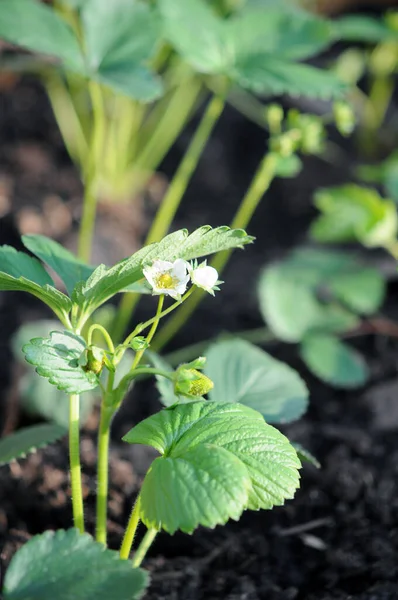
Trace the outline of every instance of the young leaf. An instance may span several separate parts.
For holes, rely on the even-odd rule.
[[[15,360],[23,363],[25,370],[24,374],[18,379],[18,392],[22,410],[30,415],[43,418],[67,428],[69,423],[69,405],[67,397],[63,391],[50,384],[48,380],[42,377],[38,377],[33,366],[27,364],[21,351],[22,347],[33,338],[49,336],[50,332],[56,330],[59,326],[59,322],[54,320],[40,320],[23,324],[13,337],[11,345]],[[87,392],[80,399],[80,420],[83,427],[92,410],[96,397],[95,392]]]
[[[143,570],[132,567],[129,561],[119,559],[118,553],[104,548],[102,544],[95,542],[89,534],[80,534],[76,528],[65,531],[61,530],[54,532],[50,531],[32,538],[15,554],[6,573],[4,587],[4,600],[94,600],[134,600],[141,597],[148,583],[148,576]]]
[[[41,235],[24,235],[22,237],[23,245],[57,273],[64,283],[69,294],[71,295],[77,283],[87,279],[91,275],[95,268],[88,265],[81,261],[74,255],[59,244],[53,240]]]
[[[337,387],[348,388],[354,388],[359,387],[365,384],[368,378],[368,370],[364,358],[357,352],[331,335],[316,333],[306,336],[303,340],[300,349],[300,354],[302,359],[310,370],[318,377],[327,383]]]
[[[252,242],[254,238],[247,235],[245,231],[238,229],[233,230],[227,227],[219,227],[214,229],[209,226],[205,226],[194,231],[190,236],[186,230],[180,230],[165,237],[161,242],[152,244],[143,248],[133,255],[110,268],[100,265],[74,296],[74,301],[80,305],[86,314],[91,314],[95,309],[117,293],[122,291],[127,287],[143,278],[143,267],[156,259],[171,261],[181,258],[189,260],[232,248],[241,248],[245,245]]]
[[[284,500],[292,497],[299,484],[299,473],[300,463],[292,446],[281,433],[266,423],[259,413],[245,406],[238,404],[198,401],[163,410],[138,424],[123,439],[128,442],[154,446],[162,455],[154,461],[144,480],[141,493],[141,518],[148,527],[163,528],[172,534],[178,529],[190,533],[200,524],[210,527],[225,523],[229,518],[237,519],[246,508],[257,510],[283,504]]]
[[[68,433],[66,428],[54,423],[54,424],[35,425],[20,430],[4,438],[0,439],[0,465],[6,464],[13,460],[20,458],[24,458],[27,454],[34,452],[38,449],[48,445],[61,438]]]
[[[69,298],[53,287],[53,282],[39,261],[22,252],[19,252],[8,246],[0,246],[0,290],[7,291],[21,291],[30,293],[48,305],[55,313],[61,321],[66,317],[71,309],[72,304]]]
[[[74,393],[79,394],[96,388],[99,384],[97,376],[92,372],[84,370],[79,364],[79,359],[86,348],[86,344],[83,338],[68,331],[60,332],[55,331],[51,333],[49,338],[35,338],[23,347],[23,351],[28,362],[36,367],[36,372],[40,375],[47,378],[51,384],[55,385],[59,389],[70,394]]]
[[[207,361],[203,372],[214,382],[214,387],[209,394],[210,401],[227,402],[238,402],[259,411],[267,422],[274,423],[288,422],[299,418],[306,410],[308,403],[308,391],[305,384],[296,372],[287,365],[273,358],[268,354],[255,346],[243,340],[233,339],[214,343],[206,353]]]
[[[78,42],[74,34],[65,21],[60,18],[53,9],[36,0],[0,0],[0,38],[33,51],[48,55],[61,60],[70,68],[79,72],[85,69]]]
[[[396,238],[398,230],[398,219],[396,207],[393,201],[381,198],[377,191],[352,184],[322,190],[315,196],[315,204],[322,214],[316,219],[312,225],[310,232],[314,240],[321,242],[335,242],[358,241],[366,246],[373,247],[386,245]]]
[[[145,65],[153,56],[159,44],[160,34],[160,23],[155,12],[146,4],[134,1],[130,2],[123,0],[87,0],[82,6],[81,14],[85,36],[85,44],[88,66],[94,77],[114,89],[128,96],[144,101],[150,101],[161,95],[162,89],[161,82]]]

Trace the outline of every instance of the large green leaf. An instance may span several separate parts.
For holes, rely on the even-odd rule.
[[[161,31],[159,20],[156,13],[146,4],[136,1],[127,2],[123,0],[87,0],[82,6],[81,14],[85,36],[85,49],[87,57],[88,67],[93,77],[127,95],[143,101],[152,100],[161,94],[162,88],[160,80],[144,65],[151,59],[159,44]]]
[[[35,338],[23,347],[23,351],[28,362],[36,367],[37,373],[42,376],[48,378],[49,382],[54,385],[59,389],[70,394],[74,393],[79,394],[96,388],[99,384],[97,376],[92,371],[85,371],[79,364],[79,360],[86,348],[86,344],[83,338],[68,331],[60,332],[55,331],[51,333],[49,338]]]
[[[292,13],[278,7],[272,10],[266,8],[243,10],[230,19],[224,20],[214,14],[211,8],[201,0],[158,0],[165,27],[166,36],[188,63],[200,72],[212,74],[222,74],[243,87],[258,93],[285,93],[311,95],[325,97],[340,95],[345,88],[334,74],[318,70],[312,67],[297,64],[293,61],[311,56],[329,44],[332,39],[332,28],[328,22],[307,14]]]
[[[27,292],[37,297],[49,306],[61,320],[68,314],[72,306],[69,298],[54,288],[52,280],[38,260],[29,256],[23,252],[19,252],[8,246],[0,246],[0,290],[9,291],[20,291]]]
[[[263,272],[260,278],[258,291],[261,312],[268,325],[278,338],[288,342],[298,342],[311,330],[345,331],[355,328],[359,322],[357,316],[344,307],[337,304],[334,298],[330,298],[329,302],[321,301],[318,296],[318,291],[324,287],[328,287],[334,275],[343,272],[347,269],[358,268],[358,264],[338,253],[306,250],[295,253],[285,261],[267,268]]]
[[[67,24],[51,8],[36,0],[0,0],[0,37],[8,41],[33,51],[52,56],[61,60],[71,69],[81,72],[84,68],[82,56],[77,39]]]
[[[12,339],[12,348],[15,359],[24,364],[25,372],[17,379],[19,398],[22,410],[30,415],[43,418],[67,428],[69,424],[69,403],[66,394],[50,383],[46,378],[38,376],[33,366],[26,363],[22,349],[32,338],[46,337],[59,328],[59,322],[54,320],[38,320],[24,324],[20,327]],[[86,421],[92,410],[96,397],[95,392],[86,392],[80,399],[80,420],[81,426],[85,425]]]
[[[27,454],[34,452],[38,449],[52,443],[67,434],[66,428],[54,423],[54,424],[35,425],[20,430],[12,434],[0,439],[0,465],[6,464],[13,460],[20,458],[24,458]]]
[[[32,538],[15,554],[6,573],[4,587],[4,600],[135,600],[141,596],[148,582],[148,577],[144,571],[132,567],[129,561],[119,559],[118,553],[107,549],[87,534],[80,534],[76,528],[65,531],[61,530],[54,532],[50,531]]]
[[[362,356],[357,352],[333,336],[319,333],[320,334],[311,334],[304,338],[301,345],[300,352],[301,357],[311,371],[318,377],[328,383],[337,387],[350,388],[360,387],[366,383],[368,376],[368,370],[365,362]]]
[[[55,241],[41,235],[24,235],[22,240],[26,248],[34,254],[57,273],[64,283],[69,294],[71,294],[77,283],[88,278],[95,269],[76,258],[77,257]]]
[[[393,201],[381,198],[376,190],[358,186],[353,184],[322,190],[317,193],[315,199],[315,204],[322,214],[315,220],[311,228],[311,237],[320,242],[335,242],[358,241],[368,247],[382,246],[390,243],[396,239],[398,228],[397,210]]]
[[[269,423],[279,423],[291,421],[299,418],[306,410],[308,403],[308,391],[305,384],[296,372],[287,365],[273,358],[265,352],[246,341],[237,339],[215,342],[206,353],[207,360],[204,372],[214,382],[214,387],[209,394],[210,400],[221,402],[238,402],[248,406],[260,412]]]
[[[251,243],[254,238],[250,237],[241,229],[231,229],[227,227],[219,227],[214,229],[209,226],[205,226],[194,231],[190,236],[186,230],[180,230],[165,237],[161,242],[152,244],[143,248],[133,255],[110,268],[100,265],[74,296],[75,301],[80,305],[85,312],[90,313],[114,295],[143,278],[143,267],[156,259],[173,261],[179,258],[189,260],[232,248],[241,248],[246,244]]]
[[[294,450],[287,439],[278,431],[266,423],[260,414],[249,407],[238,404],[200,401],[165,409],[138,424],[123,439],[128,442],[154,446],[162,455],[154,461],[144,480],[141,493],[141,518],[148,527],[163,528],[172,533],[179,529],[190,533],[200,524],[210,527],[224,523],[230,518],[237,519],[244,509],[268,509],[275,505],[283,504],[285,499],[291,498],[299,484],[298,470],[300,463]]]

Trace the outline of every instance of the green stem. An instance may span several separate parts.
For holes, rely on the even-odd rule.
[[[152,326],[146,338],[146,341],[149,346],[157,329],[160,319],[162,315],[162,310],[164,302],[164,295],[159,296],[158,305],[155,317],[154,316]],[[135,369],[139,363],[145,351],[146,350],[141,350],[136,353],[131,370]]]
[[[147,531],[140,544],[134,556],[132,563],[133,567],[138,567],[140,566],[155,538],[158,532],[156,529],[152,528]]]
[[[225,105],[224,97],[216,95],[210,101],[187,150],[176,172],[158,211],[147,237],[144,245],[160,241],[167,233],[173,220],[182,198],[186,190],[213,129],[220,116]],[[136,294],[126,293],[123,297],[117,314],[113,331],[113,339],[119,340],[127,327],[140,296]]]
[[[138,496],[132,511],[124,536],[122,544],[120,550],[120,558],[126,560],[129,558],[129,557],[136,532],[140,519],[140,496]]]
[[[97,485],[96,520],[96,537],[97,541],[106,545],[107,539],[107,510],[108,488],[108,463],[109,451],[110,429],[112,418],[114,414],[114,408],[105,404],[104,399],[101,404],[101,409],[100,424],[98,436],[98,448]]]
[[[88,331],[87,338],[87,344],[89,347],[92,343],[92,339],[94,331],[97,330],[101,332],[107,344],[109,350],[113,355],[115,351],[115,350],[113,342],[109,334],[105,328],[102,325],[98,324],[94,324],[92,325],[91,325]]]
[[[231,228],[246,228],[264,194],[269,188],[275,176],[278,158],[275,153],[267,153],[261,162],[231,224]],[[170,319],[160,332],[154,345],[154,349],[157,351],[162,348],[171,340],[190,317],[207,293],[201,291],[184,304],[174,317]],[[232,250],[219,252],[210,263],[220,274],[226,265],[231,255]]]
[[[72,502],[74,526],[82,533],[84,533],[84,519],[83,500],[81,474],[80,453],[80,429],[79,416],[80,404],[79,395],[75,394],[71,394],[69,400],[70,404],[69,417],[69,445],[70,467]]]
[[[103,151],[106,122],[105,115],[102,92],[100,85],[94,82],[89,82],[89,88],[93,113],[93,127],[90,151],[86,168],[84,169],[83,178],[85,186],[85,190],[83,202],[83,211],[79,234],[78,257],[87,262],[90,260],[95,223],[97,203],[97,192],[96,185],[98,172],[100,168],[101,158]]]

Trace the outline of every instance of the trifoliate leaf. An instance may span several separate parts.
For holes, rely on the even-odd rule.
[[[98,79],[106,85],[126,95],[142,101],[150,101],[162,94],[161,80],[145,66],[153,56],[159,44],[161,32],[158,15],[146,4],[134,1],[128,2],[117,0],[86,0],[82,6],[81,12],[88,68],[94,78]]]
[[[48,337],[50,333],[59,327],[59,322],[54,320],[37,320],[25,324],[20,327],[12,339],[12,350],[16,361],[23,362],[26,371],[18,380],[18,388],[19,398],[22,410],[32,416],[40,417],[67,428],[69,423],[69,404],[68,399],[64,392],[50,384],[48,380],[42,377],[38,377],[33,367],[25,362],[22,347],[33,338],[42,337]],[[96,397],[95,392],[86,392],[80,399],[80,418],[81,426],[84,426],[92,410]]]
[[[80,72],[84,69],[84,64],[78,41],[68,24],[50,7],[36,0],[0,0],[0,37],[10,42],[36,52],[54,57],[64,62],[67,67]]]
[[[133,255],[110,268],[100,265],[81,288],[74,298],[86,314],[90,314],[99,306],[114,295],[143,278],[143,267],[156,259],[173,261],[179,258],[189,260],[233,248],[241,248],[245,245],[252,242],[253,238],[240,229],[231,229],[227,227],[212,228],[208,225],[198,229],[189,235],[186,230],[180,230],[165,237],[161,242],[152,244],[143,248]]]
[[[214,382],[214,387],[210,392],[209,397],[210,401],[227,402],[238,402],[248,406],[260,412],[267,422],[274,423],[288,422],[299,418],[305,411],[308,404],[308,391],[305,384],[296,372],[287,365],[273,358],[265,352],[246,341],[237,339],[215,342],[206,353],[207,359],[204,372]]]
[[[51,278],[38,260],[9,246],[0,246],[0,290],[9,291],[20,291],[27,292],[37,297],[49,306],[61,320],[68,314],[72,306],[69,298],[53,287],[53,282]]]
[[[289,13],[282,9],[244,9],[226,21],[217,15],[200,0],[159,0],[159,7],[164,21],[166,37],[183,57],[188,62],[197,70],[203,73],[224,75],[234,82],[255,92],[284,93],[311,95],[325,97],[342,94],[344,87],[334,74],[318,70],[308,66],[296,64],[294,60],[311,56],[330,43],[332,39],[332,30],[328,22],[317,17],[298,13]]]
[[[72,294],[73,290],[78,282],[85,280],[91,275],[95,268],[86,264],[62,246],[53,240],[41,235],[24,235],[22,240],[26,248],[34,254],[57,273],[64,283],[69,294]]]
[[[84,370],[79,364],[79,360],[81,356],[86,349],[86,344],[83,338],[68,331],[60,332],[55,331],[51,333],[49,338],[35,338],[23,347],[23,351],[28,362],[36,367],[36,372],[40,375],[47,378],[51,384],[55,385],[59,389],[70,394],[74,393],[79,394],[96,388],[99,384],[97,376],[92,372]]]
[[[315,240],[323,243],[332,242],[358,241],[366,246],[374,247],[387,245],[396,238],[398,230],[398,220],[396,207],[393,201],[381,198],[376,190],[350,184],[339,187],[331,188],[318,192],[315,198],[315,204],[322,214],[314,222],[311,228],[311,235]]]
[[[261,312],[265,320],[272,331],[278,338],[288,342],[299,342],[310,330],[345,331],[355,328],[359,322],[358,318],[349,310],[337,303],[333,296],[327,301],[320,299],[319,294],[323,289],[328,287],[336,274],[358,269],[358,263],[342,253],[329,252],[318,250],[302,250],[294,253],[285,261],[266,268],[260,278],[258,292]]]
[[[132,568],[130,561],[120,559],[117,552],[106,549],[102,544],[95,542],[89,534],[80,534],[77,529],[48,531],[29,540],[14,556],[6,573],[4,587],[4,600],[94,600],[134,600],[141,597],[148,582],[148,576],[143,570]]]
[[[307,336],[303,339],[300,350],[301,357],[311,371],[318,377],[327,383],[337,387],[348,388],[354,388],[359,387],[365,384],[368,378],[368,370],[364,358],[357,352],[336,338],[330,335],[318,333],[314,333]]]
[[[6,464],[13,460],[20,458],[24,458],[27,454],[34,452],[38,449],[48,445],[61,438],[67,434],[67,429],[57,424],[51,424],[35,425],[20,430],[5,437],[0,440],[0,465]]]
[[[173,534],[178,529],[190,533],[200,524],[211,527],[224,523],[230,518],[237,519],[245,509],[268,509],[275,505],[283,504],[284,500],[292,497],[299,483],[298,469],[300,465],[296,453],[286,438],[278,431],[266,423],[259,413],[243,405],[217,402],[194,402],[165,409],[138,424],[123,439],[128,442],[154,446],[162,455],[154,461],[143,483],[141,494],[141,518],[148,527],[163,528]]]

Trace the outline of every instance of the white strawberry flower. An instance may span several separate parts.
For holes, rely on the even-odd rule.
[[[219,290],[218,284],[224,283],[218,279],[218,274],[217,270],[213,267],[207,265],[206,261],[205,261],[197,267],[197,263],[190,267],[189,271],[192,283],[197,286],[201,288],[209,293],[214,296],[214,292]]]
[[[159,260],[155,260],[152,265],[144,268],[143,273],[146,279],[152,288],[152,295],[168,295],[178,300],[182,297],[180,296],[185,293],[190,277],[187,272],[189,266],[187,262],[182,259],[178,259],[173,262]]]

